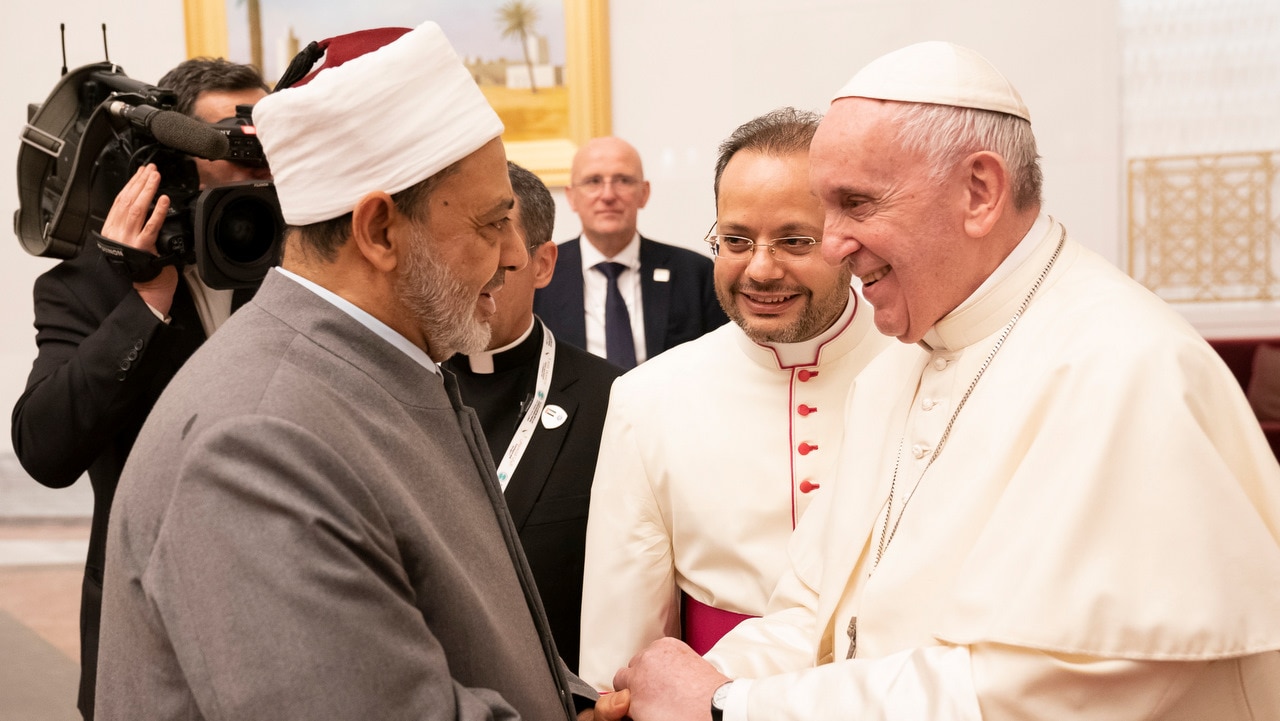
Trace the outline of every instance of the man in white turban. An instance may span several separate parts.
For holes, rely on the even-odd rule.
[[[863,432],[846,436],[835,484],[808,512],[792,540],[791,561],[765,616],[739,625],[702,659],[675,640],[658,641],[616,674],[615,687],[629,689],[634,719],[895,719],[1137,719],[1238,721],[1280,717],[1280,469],[1232,374],[1193,329],[1159,299],[1070,237],[1061,222],[1041,212],[1040,175],[1028,110],[1009,82],[978,54],[935,41],[909,47],[873,61],[838,94],[811,145],[811,187],[826,209],[824,255],[859,275],[879,329],[903,342],[882,353],[857,379],[845,413]]]
[[[591,716],[595,695],[560,662],[476,419],[438,363],[455,353],[484,350],[503,274],[527,263],[526,251],[507,218],[514,204],[498,120],[437,26],[428,22],[414,30],[384,29],[338,37],[309,49],[253,114],[289,226],[282,267],[269,272],[254,300],[236,313],[171,382],[142,429],[116,495],[107,553],[98,699],[98,719],[570,719]],[[299,79],[312,62],[322,50],[325,64]]]

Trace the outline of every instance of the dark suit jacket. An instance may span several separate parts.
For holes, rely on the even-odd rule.
[[[580,639],[580,617],[587,517],[591,487],[612,381],[624,371],[602,359],[557,339],[554,367],[546,404],[563,408],[568,419],[554,430],[538,424],[504,494],[547,614],[558,652],[576,674]],[[487,375],[471,373],[466,356],[458,356],[443,364],[457,375],[464,403],[479,403],[477,396],[484,394]],[[491,421],[514,426],[524,389],[518,396],[509,399],[511,413]],[[513,434],[485,427],[486,434],[508,439]],[[541,344],[541,331],[537,327],[526,343]],[[530,356],[535,369],[530,377],[536,376],[537,354]]]
[[[151,412],[122,476],[109,533],[97,697],[100,720],[223,718],[230,719],[574,719],[570,690],[593,699],[594,695],[556,659],[544,615],[473,412],[463,405],[451,377],[436,374],[318,295],[273,271],[257,295],[184,365]]]
[[[696,338],[728,321],[715,296],[712,260],[692,251],[640,237],[640,265],[646,359],[676,345]],[[551,282],[535,294],[535,312],[555,334],[557,339],[585,349],[586,333],[581,246],[582,238],[560,244],[555,273]],[[665,269],[670,272],[668,281],[655,280],[655,269]]]
[[[104,552],[109,512],[122,468],[141,426],[164,387],[206,337],[185,280],[179,282],[167,326],[158,319],[124,277],[108,265],[95,245],[88,242],[77,257],[62,262],[37,278],[34,289],[37,354],[25,391],[13,408],[11,434],[16,455],[26,471],[39,483],[54,488],[69,486],[87,471],[94,490],[94,507],[82,593],[80,617],[82,674],[78,705],[86,719],[92,719]],[[251,296],[253,291],[237,291],[233,307]]]

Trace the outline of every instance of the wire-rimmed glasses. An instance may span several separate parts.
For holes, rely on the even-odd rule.
[[[714,223],[704,239],[709,245],[714,257],[731,261],[749,261],[753,256],[756,248],[768,248],[773,258],[779,261],[791,261],[801,259],[811,254],[822,241],[811,236],[789,236],[773,239],[768,242],[760,242],[743,236],[714,234],[715,227]]]

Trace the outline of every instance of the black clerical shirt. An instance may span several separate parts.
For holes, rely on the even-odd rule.
[[[510,349],[496,353],[484,353],[473,356],[456,355],[441,365],[456,374],[459,389],[465,403],[475,409],[496,467],[499,463],[517,429],[522,414],[532,400],[535,387],[543,335],[541,323],[534,322],[532,330],[525,339]]]

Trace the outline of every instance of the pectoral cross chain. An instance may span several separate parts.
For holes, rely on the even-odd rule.
[[[857,648],[857,617],[855,616],[850,619],[847,631],[850,643],[846,659],[852,659],[855,657]]]

